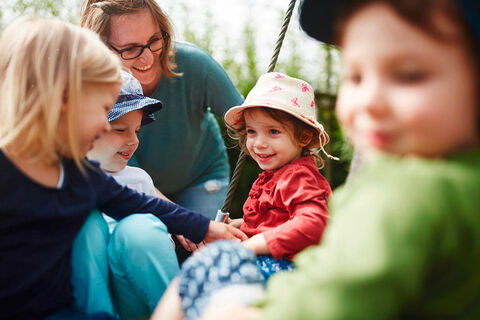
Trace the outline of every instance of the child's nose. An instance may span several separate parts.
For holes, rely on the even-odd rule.
[[[104,130],[103,128],[103,133],[110,131],[111,129],[110,123],[107,121],[105,121]]]
[[[129,135],[129,138],[127,142],[128,145],[137,145],[139,142],[137,135],[135,132],[134,132]]]
[[[386,88],[382,81],[377,79],[374,79],[367,82],[365,86],[361,91],[361,97],[359,103],[362,109],[364,110],[373,117],[382,117],[388,113],[388,102]]]
[[[257,148],[265,148],[266,146],[266,141],[263,136],[259,135],[255,140],[254,146]]]

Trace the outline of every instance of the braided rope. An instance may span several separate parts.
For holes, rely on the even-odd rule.
[[[293,11],[296,1],[297,0],[291,0],[291,1],[287,10],[281,29],[273,54],[267,72],[273,72],[274,69],[282,46],[285,35],[287,31],[288,27]]]
[[[226,198],[222,207],[221,211],[225,213],[229,212],[230,206],[240,178],[240,173],[244,162],[246,158],[246,154],[241,151],[238,158],[229,186]],[[268,68],[268,72],[272,72],[275,68],[282,44],[287,31],[290,20],[295,6],[296,0],[291,0],[291,1],[287,10],[285,16],[279,36]]]

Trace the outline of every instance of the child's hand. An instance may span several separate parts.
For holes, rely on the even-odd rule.
[[[180,297],[178,288],[179,284],[179,278],[177,277],[172,280],[172,281],[163,295],[150,319],[151,320],[160,320],[164,319],[175,320],[175,319],[180,320],[184,318],[182,307],[182,302]]]
[[[201,320],[221,320],[225,319],[236,320],[247,320],[260,319],[260,309],[252,307],[245,306],[232,304],[227,304],[224,306],[209,306],[205,311]]]
[[[181,235],[175,235],[180,243],[183,247],[186,250],[190,252],[194,252],[197,250],[201,248],[205,245],[203,241],[197,244],[194,243],[188,239]]]
[[[242,242],[242,243],[245,247],[253,252],[257,255],[267,255],[271,254],[271,253],[267,245],[264,237],[263,234],[258,234],[254,236]]]
[[[207,233],[204,239],[204,242],[210,242],[221,239],[238,240],[245,240],[249,238],[241,231],[227,224],[213,221],[211,220],[208,228]]]
[[[240,218],[238,219],[231,219],[229,217],[226,223],[238,229],[240,229],[241,226],[244,222],[244,220]]]

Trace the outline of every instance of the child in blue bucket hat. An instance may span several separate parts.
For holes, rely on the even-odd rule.
[[[74,295],[80,306],[89,313],[101,311],[112,314],[117,313],[126,319],[148,316],[168,284],[179,271],[179,267],[173,243],[165,225],[151,214],[133,215],[129,225],[134,232],[129,232],[130,237],[118,242],[116,246],[109,246],[107,250],[98,249],[98,243],[105,243],[97,240],[108,234],[103,229],[106,225],[104,218],[108,223],[108,228],[112,237],[116,237],[117,221],[104,214],[96,212],[91,214],[75,240],[72,255],[72,281],[74,289]],[[94,142],[94,146],[87,154],[88,158],[99,162],[101,169],[113,177],[120,184],[152,196],[164,197],[161,193],[157,193],[151,178],[143,169],[126,165],[128,161],[137,149],[139,142],[137,135],[142,126],[150,124],[155,120],[154,113],[162,108],[161,101],[144,96],[139,81],[128,72],[122,71],[123,83],[117,101],[107,116],[111,129]],[[107,259],[117,259],[116,255],[107,254],[107,251],[121,251],[135,250],[131,248],[149,248],[148,254],[137,254],[137,261],[125,261],[125,264],[132,263],[142,265],[143,277],[137,277],[134,284],[143,294],[132,293],[129,289],[132,280],[119,268],[114,267],[124,262],[118,261],[110,264],[110,270],[106,269],[107,263],[92,264],[91,261],[101,261]],[[113,303],[106,285],[109,281],[98,281],[98,269],[102,269],[103,277],[108,278],[110,272],[115,273],[116,278],[121,279],[114,282],[111,289],[115,296],[117,303]],[[118,243],[128,242],[122,247]],[[122,223],[117,227],[125,229]],[[156,243],[150,243],[153,239]]]
[[[228,278],[216,292],[209,288],[206,280],[201,293],[195,292],[181,279],[167,290],[153,319],[177,319],[180,309],[190,319],[367,319],[480,319],[480,181],[479,40],[480,2],[471,0],[426,0],[420,3],[408,0],[377,0],[341,1],[303,0],[299,21],[306,32],[318,40],[339,45],[342,50],[342,78],[336,106],[336,115],[352,143],[364,156],[364,163],[348,185],[335,190],[329,204],[331,219],[321,244],[305,250],[294,259],[296,270],[274,274],[268,281],[264,297],[247,307],[241,293],[226,300],[227,282],[233,283],[231,292],[238,288],[238,267],[221,261],[240,261],[244,270],[251,262],[239,256],[241,244],[212,244],[192,257],[214,266],[216,261],[207,257],[218,257],[222,278]],[[181,299],[173,300],[180,290]],[[225,266],[231,266],[232,270],[223,270]]]
[[[165,224],[151,214],[133,214],[118,222],[106,215],[94,211],[88,218],[74,242],[72,253],[72,280],[74,296],[80,308],[91,314],[102,311],[111,314],[116,314],[125,319],[133,319],[148,318],[170,282],[179,272],[179,254],[184,255],[187,251],[179,244],[175,249],[175,244]],[[155,120],[154,113],[162,108],[162,103],[158,100],[144,96],[140,82],[127,72],[122,71],[123,84],[116,102],[107,115],[111,129],[96,140],[87,155],[90,160],[98,161],[102,170],[113,177],[119,184],[151,196],[157,196],[169,200],[155,188],[152,179],[143,169],[128,166],[127,162],[137,149],[139,142],[137,135],[142,126],[150,124]],[[193,242],[176,234],[191,247]],[[105,241],[105,236],[115,241]],[[106,248],[100,244],[108,243]]]
[[[137,136],[141,126],[147,125],[155,120],[154,113],[162,108],[162,103],[158,100],[144,96],[139,81],[127,72],[122,71],[123,82],[117,102],[109,112],[107,117],[112,129],[95,141],[93,149],[89,151],[87,155],[89,159],[98,161],[102,169],[110,174],[120,183],[141,192],[155,196],[156,192],[152,179],[143,169],[129,166],[127,165],[128,161],[133,155],[139,144]]]

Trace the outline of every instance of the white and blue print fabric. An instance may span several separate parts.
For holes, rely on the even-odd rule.
[[[245,284],[262,284],[264,280],[256,264],[257,257],[242,245],[231,241],[221,240],[223,241],[217,241],[194,253],[182,266],[180,274],[179,292],[182,300],[182,305],[186,320],[192,320],[200,318],[208,304],[210,296],[216,291],[230,285]]]

